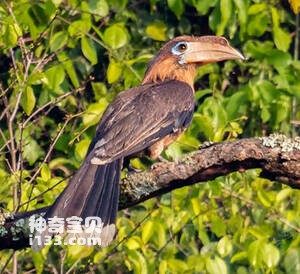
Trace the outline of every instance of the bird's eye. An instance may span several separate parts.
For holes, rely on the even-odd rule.
[[[188,47],[188,46],[186,42],[180,42],[174,46],[172,50],[173,54],[179,55],[186,51]]]

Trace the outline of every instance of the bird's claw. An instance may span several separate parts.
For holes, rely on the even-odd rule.
[[[136,172],[134,173],[142,172],[142,170],[134,167],[133,166],[129,164],[127,167],[128,172]]]
[[[161,162],[168,163],[169,161],[165,158],[163,156],[159,155],[157,158],[158,161]]]
[[[210,141],[206,141],[204,142],[200,145],[199,146],[198,148],[201,149],[207,148],[212,146],[216,144],[216,142]]]

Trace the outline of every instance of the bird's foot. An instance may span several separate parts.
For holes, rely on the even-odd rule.
[[[136,168],[129,164],[127,167],[128,172],[135,172],[136,173],[144,171],[143,170]]]
[[[201,145],[200,144],[198,148],[201,149],[207,148],[212,146],[216,144],[216,142],[208,141],[203,142]]]
[[[165,158],[163,156],[159,155],[160,156],[156,157],[157,162],[156,162],[153,164],[152,164],[151,168],[152,170],[160,167],[165,163],[165,164],[171,162],[169,161]]]
[[[165,158],[163,156],[159,155],[157,158],[158,161],[161,162],[168,163],[169,161]]]

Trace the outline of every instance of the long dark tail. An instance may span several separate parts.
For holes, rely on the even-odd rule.
[[[101,246],[106,246],[113,240],[116,231],[115,224],[118,210],[119,190],[119,184],[121,169],[122,169],[123,159],[118,159],[111,163],[99,166],[91,164],[88,156],[62,193],[56,200],[46,213],[45,218],[54,217],[54,216],[66,218],[73,216],[77,216],[83,218],[94,216],[100,217],[103,223],[103,227],[100,238],[101,238]]]

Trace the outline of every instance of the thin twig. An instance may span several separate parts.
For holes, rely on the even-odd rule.
[[[300,37],[299,32],[300,32],[299,19],[300,7],[297,13],[296,12],[295,25],[295,39],[294,52],[294,56],[293,56],[295,61],[298,61],[299,57],[299,41]],[[291,112],[291,120],[296,120],[297,112],[297,102],[295,94],[292,98]],[[297,124],[293,123],[292,123],[291,127],[292,131],[291,137],[294,138],[296,135],[296,128]]]
[[[86,88],[85,87],[81,87],[63,94],[52,100],[40,107],[31,114],[30,115],[24,122],[22,125],[23,128],[25,128],[30,121],[39,113],[49,106],[51,105],[55,105],[59,102],[71,95],[75,93],[77,93],[82,91]]]
[[[14,255],[14,252],[12,252],[4,264],[0,272],[0,274],[3,274],[6,269],[6,268],[12,259]]]
[[[138,222],[136,226],[131,230],[129,234],[120,241],[116,243],[114,247],[110,250],[110,252],[106,254],[106,255],[103,259],[103,260],[98,263],[94,265],[93,264],[93,268],[95,268],[95,266],[102,264],[111,256],[112,256],[117,249],[122,243],[127,241],[132,235],[141,225],[143,223],[147,220],[156,208],[156,207],[147,213],[147,214],[142,220]]]
[[[74,175],[72,174],[67,177],[62,179],[46,190],[33,197],[29,199],[25,202],[20,204],[19,206],[20,208],[25,205],[41,197],[46,193],[53,189],[59,185],[63,182],[67,180]]]
[[[39,167],[29,181],[29,184],[32,184],[35,180],[36,178],[39,174],[41,170],[48,160],[53,150],[56,143],[60,137],[63,133],[65,128],[72,118],[76,117],[76,115],[73,116],[71,116],[67,117],[66,121],[58,132],[56,136],[51,144],[47,153],[44,159]],[[29,199],[30,201],[31,197],[32,193],[33,193],[34,185],[33,185],[30,192]],[[28,210],[28,208],[29,204],[28,203],[26,210]]]

